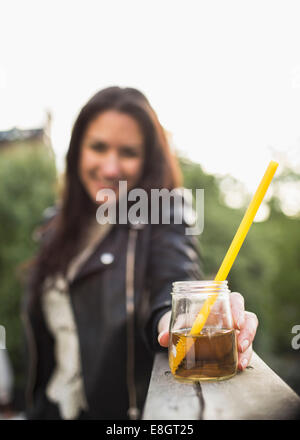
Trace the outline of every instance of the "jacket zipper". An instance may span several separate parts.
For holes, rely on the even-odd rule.
[[[127,322],[127,385],[129,397],[129,405],[128,414],[131,420],[136,420],[139,418],[140,412],[137,406],[137,400],[135,380],[135,350],[134,343],[135,339],[134,328],[134,271],[135,255],[137,235],[137,228],[131,229],[130,228],[128,241],[126,263],[126,300]]]
[[[36,378],[37,362],[37,348],[31,323],[29,317],[27,313],[23,311],[21,314],[21,318],[24,324],[26,334],[28,343],[30,360],[29,365],[29,375],[25,395],[26,402],[28,407],[31,407],[33,402],[33,390],[35,383]]]

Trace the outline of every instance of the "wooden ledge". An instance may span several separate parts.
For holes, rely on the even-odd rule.
[[[239,372],[233,378],[218,382],[198,382],[194,384],[181,383],[174,379],[170,371],[167,352],[156,354],[147,397],[143,413],[143,420],[259,420],[300,419],[300,398],[272,369],[267,366],[257,354],[253,353],[250,364],[243,372]]]

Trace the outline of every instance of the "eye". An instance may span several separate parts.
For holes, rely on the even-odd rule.
[[[138,157],[139,157],[140,154],[138,149],[135,147],[128,146],[124,146],[120,148],[119,151],[120,156],[125,157],[131,158]]]
[[[95,151],[99,152],[103,152],[107,151],[107,145],[103,142],[97,141],[99,142],[96,142],[90,145],[90,148]]]

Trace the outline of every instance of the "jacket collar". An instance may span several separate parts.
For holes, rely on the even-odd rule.
[[[134,229],[142,229],[147,225],[143,224],[133,224],[129,223],[122,225],[118,224],[114,225],[108,233],[95,249],[87,260],[78,271],[70,283],[70,286],[84,278],[94,273],[113,267],[127,248],[129,230]]]

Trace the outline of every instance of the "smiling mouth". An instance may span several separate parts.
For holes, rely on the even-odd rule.
[[[118,189],[118,183],[108,183],[101,181],[99,181],[95,180],[94,182],[99,190],[103,188],[108,189]]]

